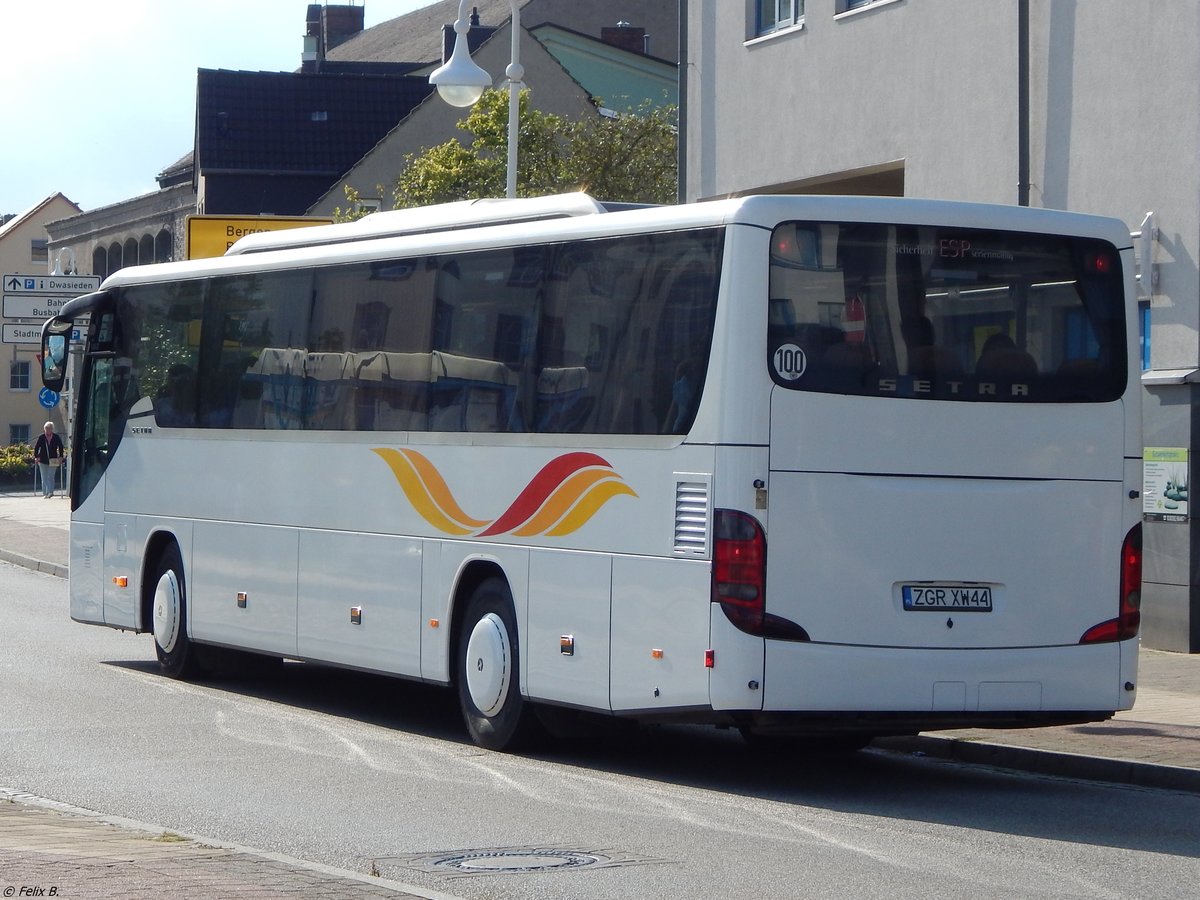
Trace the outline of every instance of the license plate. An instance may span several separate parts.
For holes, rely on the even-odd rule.
[[[992,609],[992,596],[991,587],[986,585],[962,584],[922,583],[902,585],[903,608],[910,611],[957,612],[977,611],[989,613]]]

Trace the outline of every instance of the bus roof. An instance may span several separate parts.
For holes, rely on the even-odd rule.
[[[683,219],[694,220],[697,215],[719,221],[766,225],[789,215],[838,220],[857,218],[863,221],[902,221],[914,224],[986,225],[1002,230],[1040,230],[1065,233],[1125,234],[1124,244],[1128,244],[1128,228],[1112,219],[1064,211],[957,201],[886,197],[801,195],[760,195],[702,202],[683,207],[604,203],[579,192],[533,198],[468,200],[419,208],[374,213],[353,222],[251,234],[238,240],[224,255],[233,256],[277,250],[305,248],[510,224],[538,222],[636,210],[650,211],[649,220],[660,220],[688,211]]]
[[[1105,239],[1121,250],[1133,244],[1127,227],[1117,219],[1061,211],[955,201],[886,197],[803,195],[758,195],[720,199],[675,206],[648,206],[640,208],[602,203],[582,193],[535,198],[465,201],[415,209],[376,213],[355,222],[253,234],[240,239],[224,256],[127,267],[108,276],[101,289],[124,285],[257,270],[372,259],[393,254],[421,253],[569,239],[583,239],[721,225],[740,225],[768,229],[784,220],[890,222],[1065,234]]]
[[[586,215],[607,212],[609,208],[584,193],[578,192],[536,198],[467,200],[418,208],[373,213],[352,222],[252,234],[239,239],[224,255],[229,256],[260,252],[460,229]]]

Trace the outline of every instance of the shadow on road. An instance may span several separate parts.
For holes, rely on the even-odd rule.
[[[597,716],[583,735],[573,739],[550,739],[522,757],[496,756],[520,767],[522,760],[607,773],[781,803],[875,817],[920,821],[975,830],[1200,858],[1200,796],[1024,774],[872,748],[838,754],[806,753],[800,745],[765,748],[749,746],[735,730],[704,726],[640,725]],[[402,732],[467,745],[468,741],[453,692],[446,688],[359,672],[291,662],[251,678],[215,678],[201,683],[213,689]],[[157,676],[156,662],[113,660],[109,664]],[[1124,801],[1148,790],[1156,795],[1154,804]],[[1165,829],[1162,822],[1189,822],[1184,828]]]

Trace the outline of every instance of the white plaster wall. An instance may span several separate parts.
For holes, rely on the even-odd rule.
[[[688,198],[693,199],[725,195],[904,160],[906,195],[971,198],[999,202],[1016,202],[1016,0],[957,0],[953,3],[900,0],[837,16],[834,0],[808,0],[805,27],[762,39],[745,40],[752,4],[727,0],[693,0],[689,21]]]
[[[753,38],[753,0],[690,0],[688,25],[687,196],[689,200],[791,187],[805,181],[897,162],[904,170],[904,195],[1008,203],[1018,201],[1018,0],[883,0],[863,10],[838,16],[836,0],[808,0],[804,28],[758,39]],[[1160,280],[1152,309],[1152,367],[1181,368],[1199,365],[1200,283],[1200,5],[1191,0],[1030,0],[1031,204],[1116,216],[1135,229],[1151,209],[1162,232],[1156,252]]]
[[[1161,233],[1157,254],[1160,279],[1152,304],[1152,368],[1197,367],[1197,328],[1200,323],[1200,279],[1197,256],[1200,237],[1200,3],[1139,0],[1035,0],[1034,119],[1044,124],[1033,131],[1035,164],[1032,204],[1118,216],[1136,230],[1146,212],[1153,211]]]

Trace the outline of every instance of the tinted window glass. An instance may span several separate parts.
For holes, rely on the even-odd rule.
[[[785,223],[774,231],[770,267],[768,366],[777,384],[796,390],[933,399],[1019,402],[1106,401],[1119,397],[1125,387],[1127,365],[1122,274],[1117,250],[1103,242],[1054,236],[936,227],[867,224]]]
[[[278,429],[683,434],[692,424],[706,373],[720,269],[721,232],[708,230],[383,261],[302,271],[282,271],[128,288],[120,294],[126,346],[140,396],[151,400],[156,423],[164,427],[225,427]]]

